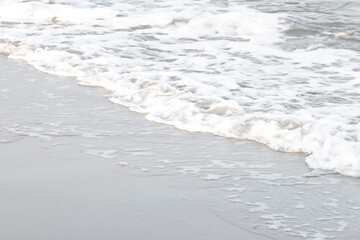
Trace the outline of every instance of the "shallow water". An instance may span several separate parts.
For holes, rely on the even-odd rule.
[[[55,77],[35,71],[23,63],[6,60],[0,56],[0,84],[2,88],[0,99],[0,186],[3,196],[0,200],[1,217],[6,220],[0,226],[0,239],[12,240],[45,239],[120,239],[143,240],[145,235],[150,239],[166,240],[171,239],[214,240],[263,239],[287,240],[292,239],[322,240],[327,239],[342,239],[357,240],[359,235],[360,203],[360,183],[358,179],[318,170],[310,170],[305,166],[303,154],[286,154],[274,151],[258,143],[182,131],[160,124],[155,124],[145,120],[140,114],[131,113],[122,107],[109,103],[98,89],[79,87],[73,79]]]
[[[255,140],[281,151],[309,153],[306,162],[311,168],[329,170],[352,176],[360,176],[360,67],[360,42],[359,21],[360,4],[353,1],[279,1],[274,2],[262,1],[101,1],[82,0],[18,1],[2,1],[0,7],[0,50],[11,58],[24,60],[40,70],[48,73],[76,77],[83,85],[100,86],[108,90],[110,100],[128,107],[133,111],[145,113],[147,119],[172,125],[178,128],[196,132],[206,132],[223,136]]]

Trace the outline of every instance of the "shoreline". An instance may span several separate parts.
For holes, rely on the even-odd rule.
[[[72,79],[53,76],[36,71],[24,63],[11,61],[0,55],[1,82],[0,121],[0,183],[3,197],[0,201],[0,209],[3,224],[0,228],[0,238],[9,240],[50,239],[113,239],[142,240],[145,236],[150,239],[189,239],[194,240],[211,239],[326,239],[335,236],[354,240],[359,232],[355,221],[360,217],[360,203],[359,184],[357,179],[320,171],[311,171],[305,164],[304,155],[276,152],[259,143],[182,131],[169,126],[146,121],[142,115],[110,102],[105,98],[103,90],[81,86]]]

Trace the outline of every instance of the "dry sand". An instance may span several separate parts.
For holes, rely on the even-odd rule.
[[[189,240],[276,239],[357,239],[360,235],[360,180],[329,173],[312,171],[306,167],[303,155],[276,152],[256,143],[180,131],[170,127],[149,122],[141,115],[109,102],[101,89],[79,86],[74,79],[56,77],[43,74],[20,62],[12,62],[1,56],[0,61],[0,229],[0,240],[62,240],[66,239],[83,240],[101,239],[108,240]]]

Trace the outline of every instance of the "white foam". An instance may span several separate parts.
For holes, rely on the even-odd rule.
[[[105,150],[93,149],[91,150],[87,150],[86,153],[92,155],[93,155],[104,158],[109,159],[115,158],[117,156],[115,155],[117,151],[115,150]]]
[[[207,174],[206,176],[201,179],[206,180],[212,181],[215,180],[220,180],[222,178],[229,177],[229,175],[219,174]]]
[[[286,23],[287,15],[264,13],[251,9],[232,1],[227,7],[218,6],[206,1],[200,1],[189,5],[182,2],[150,2],[153,4],[126,2],[119,4],[99,4],[89,1],[55,0],[50,4],[46,1],[27,1],[16,0],[0,2],[0,52],[8,54],[10,58],[23,60],[44,72],[77,78],[81,84],[102,87],[109,91],[110,100],[128,107],[133,111],[144,113],[147,119],[190,131],[212,133],[217,135],[254,140],[263,143],[276,150],[309,154],[306,161],[310,168],[328,170],[351,176],[360,176],[360,161],[359,84],[360,80],[358,67],[360,60],[359,52],[347,49],[337,49],[317,44],[291,51],[284,50],[279,46],[287,40],[283,32],[289,27]],[[135,155],[152,154],[134,152]]]
[[[253,206],[249,208],[249,212],[257,213],[258,212],[266,212],[268,209],[268,207],[266,203],[262,202],[246,202],[247,205],[251,206]]]
[[[129,165],[129,163],[124,161],[120,162],[118,162],[117,165],[122,166],[124,167]]]
[[[0,20],[11,22],[24,23],[49,24],[57,23],[64,24],[88,24],[100,20],[112,18],[116,16],[117,12],[107,8],[75,8],[70,5],[58,4],[44,4],[40,2],[32,1],[34,2],[22,2],[16,3],[8,1],[10,2],[8,4],[4,3],[0,9]]]

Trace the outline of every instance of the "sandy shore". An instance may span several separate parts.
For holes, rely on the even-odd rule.
[[[72,79],[51,76],[35,71],[24,63],[9,61],[3,55],[0,59],[0,211],[0,240],[106,239],[141,240],[147,239],[164,240],[300,239],[358,239],[360,232],[358,225],[360,217],[360,180],[330,173],[310,171],[305,164],[303,155],[275,152],[257,143],[184,132],[165,126],[146,121],[142,115],[130,112],[121,106],[110,103],[104,96],[105,92],[99,89],[80,86]]]

